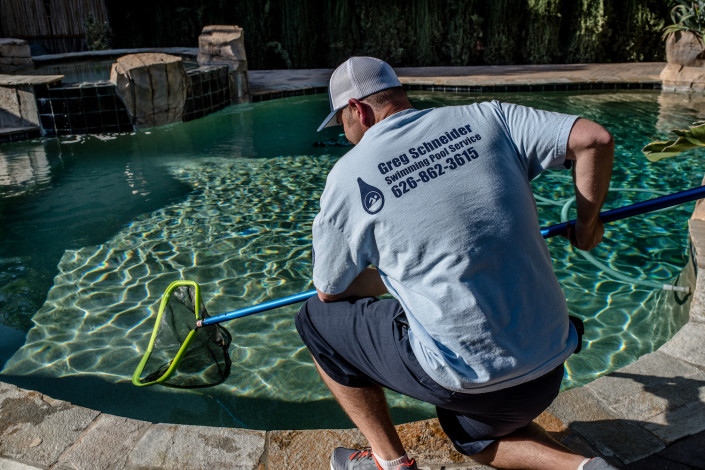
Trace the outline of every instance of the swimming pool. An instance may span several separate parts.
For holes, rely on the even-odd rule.
[[[321,383],[293,327],[294,305],[225,324],[233,336],[231,376],[225,384],[200,391],[180,392],[158,387],[138,389],[128,382],[152,331],[152,313],[169,282],[183,278],[199,282],[211,315],[313,288],[310,283],[310,227],[329,167],[347,150],[335,129],[320,135],[314,131],[329,107],[325,94],[230,107],[203,119],[129,135],[76,137],[0,145],[0,379],[108,413],[153,421],[269,429],[345,427],[351,426]],[[613,279],[571,250],[562,239],[547,241],[572,312],[586,319],[586,350],[570,359],[566,387],[583,384],[659,347],[686,321],[688,298]],[[606,125],[616,137],[617,155],[612,187],[626,189],[611,193],[607,207],[616,207],[663,192],[669,193],[701,184],[695,156],[650,163],[639,152],[644,144],[701,117],[684,102],[673,103],[657,92],[579,93],[558,92],[538,94],[498,94],[494,98],[584,115]],[[596,258],[630,277],[672,283],[686,263],[687,228],[691,205],[608,226],[607,242],[593,252]],[[542,227],[560,221],[561,205],[540,202],[564,200],[573,193],[567,173],[549,173],[535,181]],[[432,408],[390,393],[393,415],[398,421],[428,418]],[[414,92],[411,99],[420,107],[493,98],[488,95],[463,95]]]

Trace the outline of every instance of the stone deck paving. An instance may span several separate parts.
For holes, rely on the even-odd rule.
[[[618,85],[633,84],[661,84],[659,75],[665,63],[633,63],[628,64],[595,64],[486,66],[415,68],[411,67],[395,69],[404,85],[483,86],[495,86],[499,85],[512,86],[527,85],[612,84]],[[249,71],[252,94],[257,96],[304,90],[317,90],[326,91],[332,70],[324,69],[312,69],[308,70],[271,70]]]
[[[109,415],[0,382],[0,470],[63,469],[223,469],[262,470],[275,469],[327,470],[329,453],[336,445],[365,446],[365,440],[357,430],[308,430],[262,431],[153,423]],[[682,283],[695,286],[690,309],[690,321],[665,345],[628,366],[578,389],[563,392],[537,421],[555,437],[574,449],[589,454],[599,454],[628,469],[705,469],[705,278],[696,274],[705,264],[705,209],[698,203],[690,225],[693,261],[684,272]],[[658,83],[658,75],[664,64],[652,64],[480,67],[399,70],[403,83],[433,85],[503,84],[590,83]],[[473,463],[453,450],[434,419],[400,425],[399,430],[404,442],[425,470],[490,468]],[[330,69],[300,71],[250,71],[252,90],[258,96],[276,96],[283,92],[316,91],[325,88]]]

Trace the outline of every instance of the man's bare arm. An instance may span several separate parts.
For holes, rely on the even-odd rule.
[[[576,197],[577,217],[575,228],[569,231],[569,238],[572,244],[578,248],[586,251],[592,249],[601,242],[604,230],[599,214],[608,192],[614,157],[614,142],[611,134],[602,126],[586,119],[581,119],[576,120],[569,137],[566,158],[574,161],[574,180]]]

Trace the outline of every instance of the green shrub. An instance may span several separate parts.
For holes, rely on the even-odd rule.
[[[90,13],[85,21],[86,43],[88,50],[106,50],[110,48],[110,27],[107,22],[99,23]]]
[[[447,65],[456,66],[462,66],[478,64],[482,62],[484,46],[483,42],[484,38],[484,20],[478,7],[478,1],[472,0],[448,0],[447,5],[448,16],[452,19],[447,23],[448,27],[446,37],[441,47],[442,55]]]
[[[665,21],[659,14],[659,8],[663,10],[663,2],[659,1],[646,2],[642,0],[629,0],[624,3],[624,9],[620,15],[624,20],[624,29],[615,41],[615,60],[622,61],[659,61],[664,60],[665,51],[660,34],[664,26]]]
[[[695,33],[702,37],[705,27],[705,1],[701,0],[693,1],[679,0],[677,5],[672,8],[671,13],[672,24],[668,25],[664,30],[664,37],[671,33],[678,31],[690,31]]]
[[[609,39],[611,31],[608,26],[608,22],[610,11],[608,0],[578,0],[574,17],[574,28],[575,34],[569,48],[567,61],[583,63],[600,62],[606,61],[605,46]]]
[[[526,40],[524,44],[523,56],[526,62],[535,64],[546,63],[552,63],[559,60],[560,54],[559,41],[562,18],[561,11],[562,0],[528,0],[528,10],[529,10]]]
[[[130,0],[106,0],[110,12],[113,48],[185,46],[194,48],[203,26],[214,24],[237,24],[243,28],[249,68],[254,69],[281,68],[333,68],[351,55],[374,54],[396,66],[421,66],[538,63],[613,62],[651,60],[663,60],[664,48],[660,38],[660,29],[669,16],[670,9],[667,0],[311,0],[251,0],[236,2],[229,0],[156,0],[149,2]],[[682,13],[677,19],[683,26],[699,19]],[[686,1],[675,14],[684,10]],[[696,5],[705,4],[705,0],[698,0]]]
[[[483,59],[489,64],[514,64],[519,61],[520,53],[520,47],[526,22],[526,2],[522,0],[494,0],[488,4],[487,29],[487,42]]]

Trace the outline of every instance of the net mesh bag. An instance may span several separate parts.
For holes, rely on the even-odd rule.
[[[226,380],[230,372],[231,362],[228,351],[231,340],[229,331],[217,324],[196,328],[196,321],[208,317],[198,286],[188,281],[180,281],[171,285],[162,300],[148,349],[133,376],[133,384],[140,386],[158,384],[180,388],[198,388],[216,385]]]

